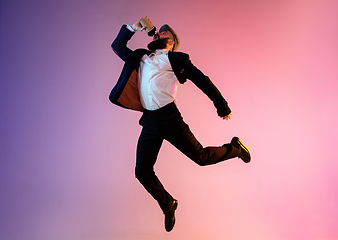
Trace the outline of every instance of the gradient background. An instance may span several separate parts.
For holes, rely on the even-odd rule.
[[[165,1],[85,0],[2,0],[0,4],[1,116],[0,142],[1,146],[0,179],[0,240],[156,240],[160,239],[195,240],[338,240],[338,149],[338,105],[338,0],[210,0]],[[157,27],[167,23],[173,27],[181,38],[180,51],[189,53],[193,63],[212,79],[230,105],[234,115],[230,121],[220,120],[210,100],[189,81],[179,87],[177,104],[184,118],[203,145],[221,145],[237,134],[251,150],[252,162],[248,165],[237,159],[207,167],[199,167],[165,141],[156,166],[157,174],[169,192],[179,200],[176,226],[171,233],[165,233],[162,213],[156,203],[134,177],[135,153],[136,143],[141,129],[138,123],[140,113],[120,108],[108,102],[108,95],[119,76],[123,63],[111,50],[110,45],[123,23],[134,23],[146,14]],[[151,39],[143,32],[135,35],[129,45],[133,49],[145,46]]]

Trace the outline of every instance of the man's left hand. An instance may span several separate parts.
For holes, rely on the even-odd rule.
[[[225,116],[221,116],[222,119],[225,120],[230,120],[232,113],[228,114],[230,115]]]

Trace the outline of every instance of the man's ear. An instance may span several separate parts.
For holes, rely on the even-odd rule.
[[[167,42],[171,45],[176,43],[175,42],[175,41],[171,39]]]

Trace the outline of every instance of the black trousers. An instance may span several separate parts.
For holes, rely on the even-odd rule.
[[[170,207],[174,199],[164,188],[160,181],[155,174],[154,167],[160,148],[164,139],[169,142],[184,154],[196,163],[201,166],[213,164],[232,158],[236,157],[240,154],[240,150],[234,147],[230,144],[225,144],[219,147],[208,147],[204,148],[193,135],[188,126],[183,120],[179,111],[174,102],[172,102],[164,107],[154,111],[145,110],[139,122],[143,128],[138,141],[137,150],[136,166],[135,171],[136,177],[145,188],[159,204],[163,212],[166,212]]]

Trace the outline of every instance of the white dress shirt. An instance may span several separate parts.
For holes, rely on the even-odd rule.
[[[150,54],[149,56],[145,54],[141,59],[139,68],[138,77],[138,85],[141,103],[144,108],[148,110],[155,110],[160,108],[174,101],[176,96],[178,82],[177,78],[172,69],[168,56],[168,50],[164,49],[162,50],[158,50],[154,53]]]
[[[177,78],[172,69],[171,65],[169,61],[168,54],[169,50],[164,49],[162,50],[157,50],[156,52],[149,55],[144,55],[141,59],[138,75],[138,86],[140,98],[141,103],[144,108],[148,110],[155,110],[160,108],[174,101],[176,96],[178,82]],[[131,25],[128,24],[127,27],[130,31],[135,32]]]

